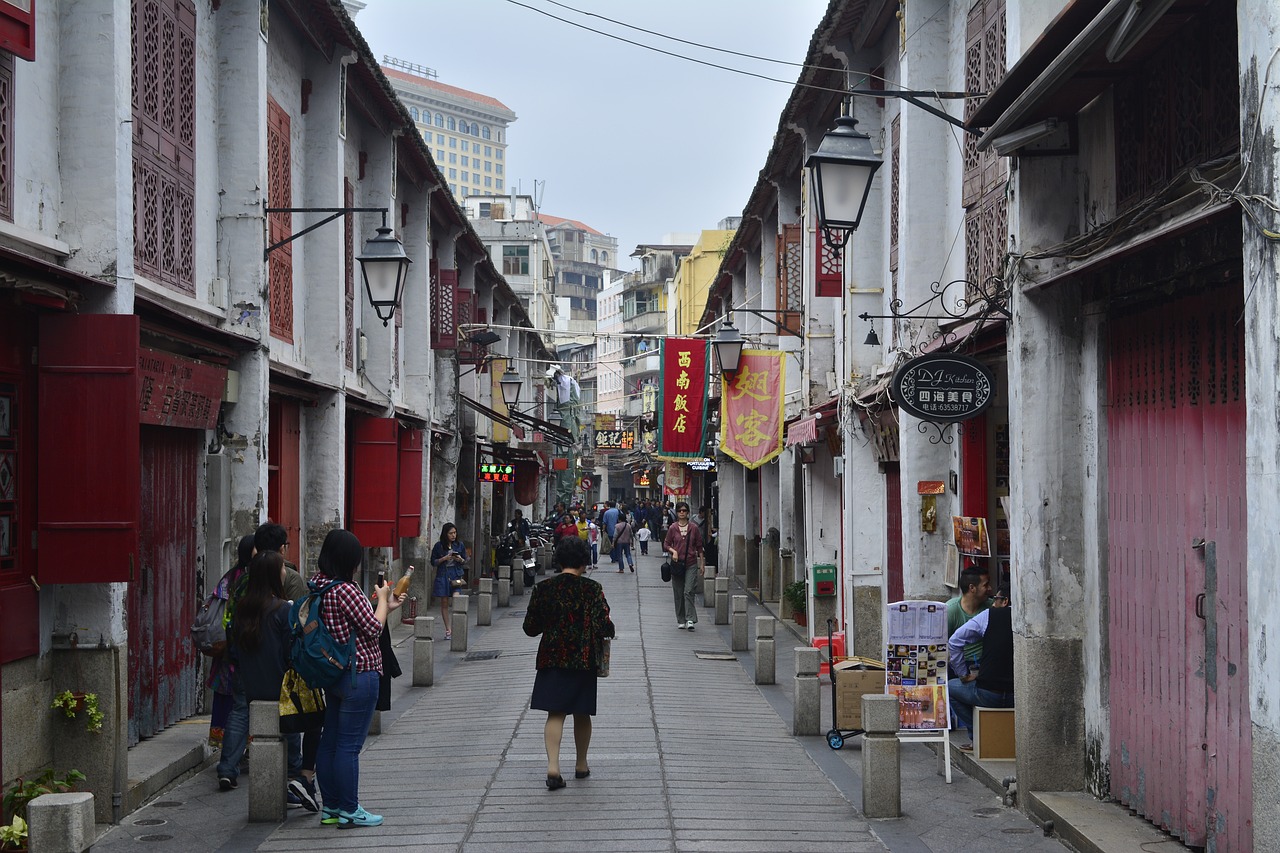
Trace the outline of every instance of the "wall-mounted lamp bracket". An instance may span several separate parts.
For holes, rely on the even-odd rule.
[[[949,91],[935,91],[850,88],[849,95],[880,98],[896,98],[907,102],[975,136],[982,136],[982,131],[966,127],[963,121],[920,99],[927,98],[951,100],[961,100],[977,96],[970,93]]]
[[[287,213],[325,213],[330,215],[274,244],[267,246],[264,252],[264,261],[269,258],[271,252],[327,224],[344,215],[355,213],[382,213],[382,227],[387,227],[388,208],[382,207],[300,208],[280,208],[266,207],[263,211],[268,214]]]

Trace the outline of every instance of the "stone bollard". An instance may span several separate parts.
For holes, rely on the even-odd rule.
[[[433,636],[435,617],[429,616],[418,616],[414,624],[413,663],[412,686],[432,687],[434,680],[434,640]]]
[[[510,606],[511,584],[511,565],[498,566],[497,597],[497,606],[501,608]]]
[[[492,624],[493,587],[494,582],[492,578],[484,577],[479,579],[479,592],[477,626],[488,626]]]
[[[285,819],[287,774],[286,759],[286,744],[279,730],[280,711],[278,701],[251,701],[249,712],[249,733],[252,739],[253,760],[249,763],[249,822],[280,822]]]
[[[510,570],[512,582],[512,594],[517,597],[522,597],[524,594],[524,577],[523,562],[514,563],[510,566]]]
[[[755,662],[755,683],[759,685],[766,684],[771,685],[776,683],[775,620],[772,616],[757,616],[756,621]]]
[[[811,647],[796,647],[795,651],[796,659],[796,670],[793,689],[793,720],[792,733],[796,736],[809,736],[821,734],[820,687],[818,676],[820,661],[819,649]]]
[[[743,595],[733,595],[732,600],[731,633],[731,651],[745,651],[748,647],[747,597]]]
[[[705,568],[703,579],[703,606],[708,609],[713,609],[715,606],[715,585],[717,573],[716,567],[708,565]]]
[[[714,624],[719,625],[729,624],[729,595],[728,588],[729,580],[727,576],[715,578],[715,615]]]
[[[537,562],[536,575],[544,575],[550,570],[552,559],[552,554],[550,546],[544,545],[539,547],[537,554]]]
[[[27,803],[28,841],[30,850],[53,853],[81,853],[91,848],[96,839],[93,794],[86,792],[43,794]]]
[[[900,745],[897,735],[899,728],[899,701],[896,695],[871,694],[862,696],[862,722],[865,734],[862,750],[862,776],[863,780],[862,811],[866,818],[896,818],[901,816],[901,786]]]
[[[469,596],[465,595],[456,595],[451,598],[451,614],[450,612],[452,638],[450,647],[451,651],[463,652],[467,651],[467,643]]]

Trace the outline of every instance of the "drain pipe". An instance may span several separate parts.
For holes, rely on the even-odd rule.
[[[113,765],[112,820],[113,825],[120,825],[122,818],[124,793],[127,782],[127,749],[122,749],[120,735],[121,721],[126,719],[127,711],[127,702],[124,698],[126,689],[120,659],[120,645],[111,644],[115,677],[115,727],[117,735]],[[124,739],[127,743],[127,725]]]

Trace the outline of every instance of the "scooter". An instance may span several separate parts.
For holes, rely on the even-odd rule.
[[[527,540],[526,547],[518,551],[518,555],[522,563],[524,585],[530,589],[536,582],[536,569],[537,565],[536,550],[544,544],[544,539],[532,536]]]

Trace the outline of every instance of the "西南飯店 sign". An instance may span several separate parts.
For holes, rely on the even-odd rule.
[[[921,420],[937,422],[953,422],[967,420],[980,414],[993,402],[995,391],[995,378],[987,366],[969,357],[948,353],[936,353],[922,356],[909,360],[895,372],[891,385],[891,393],[898,406],[909,414]]]

